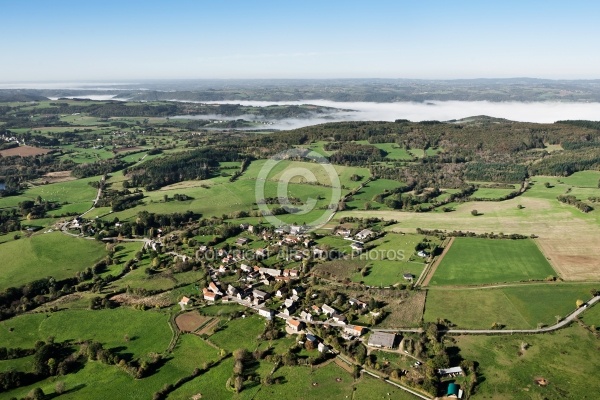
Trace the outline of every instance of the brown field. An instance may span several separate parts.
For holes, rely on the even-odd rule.
[[[448,213],[411,213],[392,211],[349,211],[336,214],[337,219],[344,216],[373,217],[397,220],[398,224],[392,226],[390,230],[400,232],[414,232],[416,228],[429,229],[438,229],[450,231],[459,230],[479,233],[502,232],[506,234],[516,233],[527,235],[535,234],[538,238],[537,243],[544,254],[563,279],[568,280],[579,280],[600,279],[600,224],[594,219],[598,209],[587,215],[579,212],[571,206],[565,205],[546,199],[521,196],[515,199],[499,202],[470,202],[456,206],[456,211]],[[474,217],[469,213],[475,208],[481,215]],[[518,204],[524,205],[524,210],[517,210]]]
[[[313,274],[323,278],[342,281],[347,279],[351,279],[352,275],[357,272],[358,268],[361,268],[365,266],[366,262],[362,260],[347,260],[341,259],[322,263],[321,263],[314,267],[312,271]]]
[[[29,146],[25,145],[26,146],[21,146],[14,148],[3,150],[0,151],[0,155],[4,157],[17,156],[26,157],[46,154],[50,152],[50,150],[46,149]]]
[[[66,170],[68,171],[62,171],[50,172],[44,175],[40,180],[44,182],[51,183],[65,182],[68,181],[75,180],[78,178],[73,177],[70,170]]]
[[[204,324],[213,318],[200,315],[197,311],[192,311],[180,315],[176,317],[175,321],[179,329],[183,332],[194,332]]]
[[[172,304],[168,297],[168,293],[164,292],[157,295],[144,297],[142,296],[131,295],[126,293],[119,294],[114,296],[110,298],[110,300],[126,305],[137,305],[142,304],[148,307],[164,307],[168,306]]]
[[[426,297],[426,291],[417,291],[407,298],[395,301],[383,308],[390,313],[386,317],[381,323],[377,324],[378,329],[379,328],[412,327],[418,325],[423,316]]]
[[[570,280],[591,280],[600,278],[600,236],[590,237],[582,232],[574,237],[554,237],[540,238],[536,240],[539,247],[542,252],[556,271],[565,279]]]

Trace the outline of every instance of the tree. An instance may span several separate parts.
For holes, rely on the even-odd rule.
[[[583,300],[579,299],[577,300],[576,301],[576,307],[579,308],[585,303]]]
[[[473,209],[471,212],[471,215],[476,216],[480,215],[479,214],[477,210]]]
[[[60,381],[56,383],[55,388],[55,392],[60,395],[64,393],[66,389],[66,385],[64,381]]]
[[[42,389],[38,387],[34,389],[33,389],[28,393],[27,398],[34,400],[43,400],[45,397],[45,395]]]

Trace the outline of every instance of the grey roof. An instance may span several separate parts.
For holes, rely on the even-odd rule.
[[[383,347],[392,348],[396,340],[396,333],[377,332],[373,332],[370,336],[368,342],[368,346],[379,346]]]

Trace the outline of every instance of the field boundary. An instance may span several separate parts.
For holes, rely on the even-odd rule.
[[[454,242],[455,237],[450,237],[445,240],[443,244],[443,249],[442,253],[433,260],[430,264],[424,271],[422,275],[423,279],[420,285],[423,286],[427,286],[435,273],[440,264],[442,260],[445,256]],[[418,281],[416,285],[419,285],[419,281]],[[421,277],[418,279],[421,280]]]
[[[539,243],[537,238],[536,237],[533,241],[540,252],[544,257],[555,272],[558,276],[560,278],[564,280],[565,278],[565,271],[564,271],[556,264],[555,263],[553,259],[547,255],[543,248]]]

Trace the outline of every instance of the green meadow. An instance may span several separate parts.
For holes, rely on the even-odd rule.
[[[439,265],[429,285],[470,285],[531,280],[540,280],[556,274],[533,240],[527,239],[516,240],[500,239],[465,238],[459,237],[455,241]]]
[[[535,329],[539,324],[552,325],[556,323],[556,315],[563,317],[576,309],[576,301],[580,299],[586,301],[591,298],[590,290],[598,285],[593,284],[551,283],[540,283],[538,284],[525,284],[508,287],[481,289],[456,289],[432,288],[428,290],[425,308],[424,321],[434,321],[441,319],[447,319],[459,328],[466,329],[488,329],[495,323],[504,325],[509,329]]]
[[[416,280],[421,273],[425,265],[425,259],[416,255],[415,246],[422,241],[425,236],[421,235],[406,235],[389,233],[382,238],[369,242],[369,245],[374,245],[374,248],[364,252],[358,259],[365,260],[366,265],[370,267],[366,276],[356,273],[351,277],[353,281],[362,281],[365,285],[374,286],[389,286],[400,283],[409,283],[403,278],[403,274],[410,273],[414,275]]]
[[[33,280],[51,276],[57,279],[73,277],[75,273],[89,267],[106,255],[105,246],[95,241],[67,236],[59,232],[41,233],[0,244],[0,250],[3,261],[0,265],[0,290],[12,286],[17,287]]]
[[[595,399],[600,389],[600,380],[596,379],[597,371],[600,371],[600,358],[593,355],[597,353],[598,339],[576,324],[553,333],[544,335],[460,336],[456,338],[456,346],[460,348],[460,355],[466,359],[477,360],[480,377],[475,398],[523,400],[536,399]],[[538,378],[544,378],[550,383],[546,386],[539,386],[533,380]],[[520,350],[525,342],[526,350]]]

